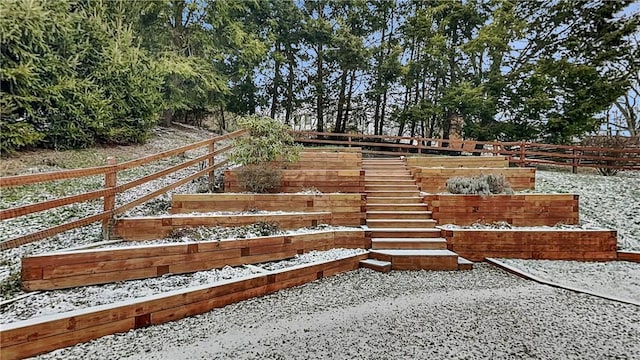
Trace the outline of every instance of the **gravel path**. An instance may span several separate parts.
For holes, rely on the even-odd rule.
[[[599,262],[560,261],[540,260],[500,259],[500,261],[525,271],[534,276],[559,284],[586,290],[606,296],[613,296],[621,299],[640,302],[640,263],[627,262],[623,261]]]
[[[360,270],[328,278],[264,297],[241,302],[199,316],[157,326],[104,337],[94,341],[44,355],[41,359],[108,359],[119,358],[142,359],[472,359],[480,358],[551,359],[563,358],[596,359],[608,358],[627,359],[640,358],[640,310],[636,306],[617,303],[544,286],[518,278],[484,264],[478,264],[472,272],[394,272],[383,274],[367,270]]]

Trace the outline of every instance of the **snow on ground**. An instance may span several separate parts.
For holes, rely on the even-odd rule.
[[[108,336],[43,355],[40,359],[325,359],[612,359],[640,358],[640,312],[637,307],[557,289],[521,279],[485,264],[480,264],[472,271],[451,272],[397,271],[385,274],[363,269],[323,279],[266,296],[237,303],[196,316],[160,325]]]
[[[73,288],[60,290],[44,291],[28,297],[23,298],[3,307],[3,311],[0,315],[0,324],[8,323],[95,306],[157,294],[179,289],[214,283],[224,280],[239,278],[260,272],[255,268],[225,266],[224,268],[179,275],[169,274],[160,277]],[[364,249],[334,249],[327,251],[314,251],[286,260],[267,263],[259,265],[268,270],[275,270],[298,265],[326,261],[348,256],[366,253]]]
[[[626,250],[640,250],[640,172],[622,172],[615,176],[603,176],[596,174],[573,174],[569,172],[555,171],[536,171],[536,190],[531,192],[579,194],[580,219],[581,223],[597,227],[603,227],[618,231],[618,248]]]
[[[362,270],[326,279],[264,297],[242,302],[198,316],[162,325],[109,336],[42,356],[46,359],[101,358],[261,358],[352,358],[364,355],[373,358],[640,358],[640,314],[635,307],[555,289],[521,280],[483,264],[476,264],[475,270],[466,272],[395,272],[384,274]],[[538,170],[535,192],[580,194],[580,225],[572,228],[605,228],[617,230],[619,248],[640,251],[640,174],[636,172],[621,173],[614,177]],[[25,298],[3,308],[0,323],[127,299],[132,294],[143,296],[178,288],[247,275],[258,270],[249,266],[223,269],[42,293]],[[623,262],[591,263],[506,260],[547,280],[638,301],[639,266]],[[0,287],[4,299],[16,297],[21,257],[95,243],[101,240],[100,225],[93,225],[60,234],[48,239],[0,252]],[[94,201],[0,222],[0,241],[62,222],[94,214],[101,209],[101,201]],[[2,209],[101,188],[103,178],[89,177],[75,183],[62,181],[50,186],[31,187],[18,191],[3,192],[0,203]],[[127,212],[122,216],[138,216],[167,214],[172,193],[197,193],[207,187],[207,181],[192,182]],[[299,256],[294,259],[260,265],[267,269],[276,269],[355,253],[359,250],[332,250]],[[117,198],[117,204],[124,204],[192,171],[183,171],[135,188]],[[157,163],[136,172],[123,172],[118,179],[120,183],[158,171],[169,163]],[[175,238],[162,240],[157,243],[210,239],[209,235],[191,231]],[[221,234],[212,239],[236,237],[237,233],[214,229]],[[244,236],[262,235],[260,229],[245,229]],[[194,158],[198,153],[187,153],[186,158]],[[215,172],[218,180],[223,174],[221,169]],[[108,246],[127,246],[131,243],[121,243]],[[314,231],[302,228],[299,233]]]
[[[530,274],[551,282],[588,291],[607,296],[633,301],[640,302],[640,263],[636,263],[620,261],[610,262],[589,262],[567,261],[533,260],[509,259],[499,259],[504,263],[522,270]]]

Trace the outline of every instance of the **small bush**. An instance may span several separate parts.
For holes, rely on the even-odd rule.
[[[504,176],[500,175],[489,174],[485,175],[481,175],[476,177],[455,177],[448,180],[446,185],[449,192],[455,194],[474,194],[478,195],[499,194],[505,193],[509,194],[513,193],[510,183],[505,180]]]
[[[633,166],[634,162],[628,161],[635,157],[640,156],[640,154],[620,151],[627,148],[636,149],[640,146],[640,138],[607,135],[605,136],[595,136],[587,138],[582,141],[582,146],[594,147],[594,149],[583,152],[583,155],[593,156],[597,156],[605,158],[604,160],[591,160],[596,165],[602,165],[602,167],[598,167],[598,171],[605,176],[612,176],[617,174],[619,170],[615,167]]]
[[[237,171],[239,185],[247,191],[258,193],[266,193],[275,190],[280,187],[282,173],[281,169],[272,166],[264,165],[247,165]]]
[[[230,160],[239,165],[251,165],[266,164],[273,161],[294,162],[298,160],[301,147],[294,144],[294,139],[290,132],[289,127],[275,120],[268,117],[262,117],[254,115],[242,118],[238,120],[238,126],[249,130],[251,135],[234,139],[234,151],[230,155]]]

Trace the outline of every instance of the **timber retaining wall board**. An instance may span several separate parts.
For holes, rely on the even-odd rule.
[[[509,168],[509,161],[507,157],[501,156],[426,156],[422,157],[407,157],[405,160],[408,167],[440,167],[449,168],[468,167],[475,168],[480,167],[503,168]]]
[[[432,168],[419,167],[411,169],[411,173],[416,179],[418,185],[422,191],[434,193],[447,191],[446,181],[454,177],[473,177],[491,174],[504,176],[505,180],[509,182],[513,190],[530,190],[535,189],[535,178],[536,168]]]
[[[293,287],[336,274],[358,269],[360,261],[368,258],[368,253],[320,263],[307,264],[294,267],[206,285],[110,304],[7,324],[3,324],[0,334],[0,359],[5,360],[24,358],[95,339],[102,336],[163,323],[206,312],[239,301],[272,293],[282,289]]]
[[[264,214],[216,215],[176,215],[141,217],[134,217],[118,219],[115,224],[113,230],[114,237],[126,240],[150,240],[168,237],[175,229],[198,227],[202,226],[211,227],[215,226],[230,227],[240,226],[263,222],[275,223],[282,229],[292,229],[316,226],[322,224],[332,224],[332,214],[328,212],[310,212],[304,213]]]
[[[321,192],[328,193],[333,193],[337,192],[346,193],[365,193],[365,174],[363,170],[288,170],[282,170],[282,177],[280,187],[273,192],[293,193],[309,189],[315,189]],[[238,182],[237,169],[225,171],[224,178],[225,192],[240,192],[245,191]]]
[[[486,258],[507,258],[592,261],[610,261],[616,259],[617,235],[616,231],[608,230],[556,229],[481,229],[446,229],[442,232],[447,241],[448,249],[471,261],[482,261]]]
[[[26,290],[49,290],[91,285],[161,276],[168,273],[179,274],[245,264],[253,264],[281,260],[314,250],[327,250],[333,248],[370,248],[370,238],[366,238],[363,229],[352,230],[320,231],[303,234],[271,236],[247,239],[235,239],[195,242],[102,249],[96,249],[60,252],[22,258],[22,287]]]
[[[617,259],[621,261],[638,262],[640,262],[640,251],[619,251],[617,254]]]
[[[366,196],[362,194],[355,194],[193,194],[173,195],[171,213],[205,212],[261,210],[266,211],[327,211],[332,213],[332,224],[344,226],[358,226],[365,223],[366,215],[364,208],[366,204]]]
[[[284,168],[291,170],[335,170],[348,169],[359,170],[362,166],[362,154],[358,152],[336,152],[304,151],[300,153],[299,160],[292,163],[284,164]]]
[[[428,210],[432,211],[432,217],[441,225],[447,224],[468,225],[479,223],[506,222],[515,226],[552,226],[558,224],[579,224],[579,200],[578,195],[566,194],[557,194],[493,195],[484,196],[478,195],[435,194],[423,196],[423,200],[428,206]]]

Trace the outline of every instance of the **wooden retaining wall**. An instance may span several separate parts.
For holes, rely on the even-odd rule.
[[[361,152],[347,152],[325,151],[305,151],[300,152],[300,157],[297,162],[286,164],[284,168],[291,170],[338,170],[345,169],[359,170],[362,166],[362,156]]]
[[[333,193],[337,192],[346,193],[364,193],[365,186],[364,181],[364,170],[288,170],[286,169],[282,171],[282,178],[280,187],[273,192],[294,193],[309,189],[315,189],[321,192],[328,193]],[[224,185],[225,192],[241,192],[245,190],[239,185],[236,170],[226,170],[224,176]]]
[[[364,224],[366,220],[366,214],[365,210],[366,198],[364,194],[354,194],[193,194],[173,195],[171,213],[211,212],[222,211],[247,211],[253,209],[267,211],[285,211],[318,212],[327,211],[332,213],[332,225],[357,226]]]
[[[435,193],[447,191],[446,182],[453,177],[474,177],[487,174],[502,175],[510,183],[513,190],[524,190],[535,189],[535,168],[433,168],[417,167],[410,170],[416,179],[418,185],[422,191]]]
[[[105,305],[32,319],[9,324],[3,324],[0,334],[0,359],[7,360],[24,358],[95,339],[107,335],[163,323],[199,314],[243,300],[264,295],[303,284],[339,273],[358,269],[360,261],[367,258],[369,254],[364,254],[326,262],[309,264],[201,286],[177,290],[161,294]]]
[[[579,195],[563,194],[491,195],[487,196],[475,195],[432,194],[423,196],[423,201],[428,204],[428,208],[432,213],[432,217],[441,225],[447,224],[466,225],[478,223],[506,222],[515,226],[552,226],[559,223],[566,224],[579,224]]]
[[[602,261],[616,260],[617,235],[616,231],[609,230],[555,229],[528,230],[510,229],[454,229],[442,231],[443,237],[447,238],[448,248],[463,257],[472,261],[482,261],[486,258],[548,259],[553,260]]]
[[[640,262],[640,251],[619,251],[617,254],[617,258],[619,261]]]
[[[248,239],[235,239],[103,249],[96,249],[61,252],[26,257],[22,259],[22,287],[26,290],[49,290],[91,285],[161,276],[168,273],[179,274],[245,264],[253,264],[284,259],[313,250],[327,250],[333,248],[370,248],[370,238],[366,239],[364,230],[321,231],[305,234],[272,236]]]
[[[263,222],[275,223],[282,229],[292,229],[316,226],[320,224],[332,224],[333,215],[329,212],[309,212],[307,213],[262,214],[220,215],[195,215],[191,216],[181,215],[174,215],[124,218],[117,220],[113,229],[114,237],[126,240],[148,240],[164,238],[168,236],[176,229],[198,227],[202,226],[211,227],[215,226],[230,227],[240,226]]]
[[[509,167],[509,161],[507,157],[503,156],[431,156],[419,157],[416,156],[412,157],[407,157],[405,160],[408,167],[440,167],[449,168],[466,167],[475,168],[480,167],[501,168],[505,168]]]

